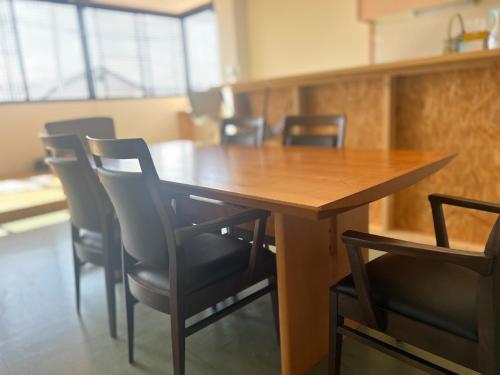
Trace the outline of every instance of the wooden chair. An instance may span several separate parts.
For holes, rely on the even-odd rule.
[[[173,353],[174,375],[185,374],[185,338],[267,293],[271,293],[277,313],[276,281],[276,267],[274,254],[264,249],[262,241],[268,213],[258,210],[246,210],[231,216],[187,226],[180,222],[173,207],[177,197],[162,187],[146,144],[140,139],[116,140],[98,140],[89,138],[88,142],[96,163],[98,175],[114,206],[122,229],[122,257],[127,317],[129,362],[133,363],[134,317],[134,304],[139,301],[159,311],[170,314]],[[266,279],[268,283],[237,302],[186,327],[185,320]],[[252,243],[221,234],[221,228],[253,221],[255,229]],[[141,172],[124,172],[112,167],[118,159],[138,159]],[[110,164],[103,165],[103,159]]]
[[[223,119],[221,125],[221,144],[234,144],[258,146],[263,144],[264,138],[265,121],[263,117],[250,117],[246,118],[233,118]]]
[[[350,319],[370,328],[486,375],[500,374],[500,264],[498,257],[500,250],[500,216],[496,221],[486,244],[484,253],[450,249],[442,205],[449,205],[500,214],[500,205],[441,195],[430,195],[437,246],[430,246],[352,231],[344,232],[342,239],[346,245],[352,273],[331,289],[330,356],[330,374],[339,374],[342,344],[342,337],[347,336],[430,373],[437,374],[451,374],[452,372],[439,366],[345,325],[344,318]],[[364,265],[361,248],[381,250],[388,253]]]
[[[114,123],[113,118],[103,117],[92,117],[88,118],[71,119],[46,123],[45,126],[47,133],[51,135],[72,134],[78,135],[87,153],[89,153],[86,137],[87,136],[104,139],[112,139],[116,138]]]
[[[287,146],[294,145],[308,146],[331,147],[342,148],[344,144],[346,123],[346,119],[344,115],[324,115],[320,116],[286,116],[283,133],[283,145]],[[336,127],[336,131],[332,132],[332,127]]]
[[[116,320],[115,293],[116,275],[121,271],[120,244],[119,233],[112,206],[90,163],[81,141],[77,135],[42,135],[41,139],[48,155],[46,161],[57,175],[61,181],[68,203],[71,225],[77,312],[80,313],[80,270],[84,262],[87,262],[104,267],[108,311],[109,329],[111,337],[116,338]]]

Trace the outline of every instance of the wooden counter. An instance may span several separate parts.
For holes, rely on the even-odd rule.
[[[431,192],[447,193],[500,203],[500,50],[440,56],[431,58],[375,65],[249,82],[233,85],[237,113],[241,115],[262,114],[264,91],[270,87],[268,123],[277,127],[285,114],[316,114],[345,113],[347,117],[346,147],[371,148],[398,148],[458,152],[459,156],[444,170],[411,188],[370,206],[370,223],[384,229],[413,230],[425,233],[432,233],[432,220],[426,197]],[[484,242],[493,222],[492,215],[450,209],[446,211],[450,225],[450,236],[460,240],[475,243]]]

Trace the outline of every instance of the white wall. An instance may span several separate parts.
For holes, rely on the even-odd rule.
[[[357,20],[357,0],[245,0],[246,49],[248,65],[248,79],[255,79],[275,77],[312,72],[365,64],[369,63],[369,25]]]
[[[488,20],[490,9],[500,6],[500,0],[482,0],[476,5],[471,3],[444,7],[415,13],[411,12],[398,14],[376,20],[374,26],[374,62],[381,62],[398,61],[407,59],[436,56],[442,54],[444,42],[447,37],[448,21],[452,15],[458,12],[462,14],[467,23],[476,18]]]

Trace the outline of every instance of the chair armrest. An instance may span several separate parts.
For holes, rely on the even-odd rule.
[[[362,248],[369,248],[400,255],[424,259],[431,261],[451,263],[470,269],[484,276],[492,275],[494,258],[488,256],[483,253],[478,253],[459,250],[454,250],[443,247],[432,246],[398,240],[391,238],[353,231],[350,230],[343,233],[341,237],[347,248],[347,253],[361,310],[366,322],[369,327],[384,331],[385,325],[384,317],[380,310],[374,303],[371,291],[371,287],[368,273],[362,255]]]
[[[250,209],[231,216],[208,221],[195,225],[179,228],[175,230],[177,244],[181,245],[188,239],[204,233],[208,233],[227,227],[241,224],[253,221],[265,219],[271,214],[265,211],[254,209]]]
[[[498,204],[476,200],[465,198],[446,195],[436,194],[432,194],[428,197],[431,204],[443,204],[466,208],[488,212],[500,214],[500,204]]]
[[[416,243],[365,233],[348,230],[342,234],[342,238],[343,242],[355,248],[369,248],[395,254],[439,262],[452,263],[469,269],[484,276],[490,275],[493,270],[494,257],[489,256],[483,253],[460,250],[450,249],[446,247],[441,247]]]
[[[500,205],[471,199],[438,194],[431,194],[428,198],[430,202],[432,211],[434,227],[437,245],[443,247],[449,247],[449,243],[445,220],[442,205],[444,204],[459,207],[483,211],[487,212],[500,214]]]

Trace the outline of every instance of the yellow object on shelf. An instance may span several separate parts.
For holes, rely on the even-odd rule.
[[[489,33],[488,31],[480,31],[476,32],[466,32],[463,36],[463,41],[465,42],[481,40],[485,41],[488,37]]]
[[[459,52],[463,52],[478,51],[487,49],[487,41],[489,33],[486,31],[479,31],[475,32],[467,32],[463,34],[462,39],[459,45]]]

